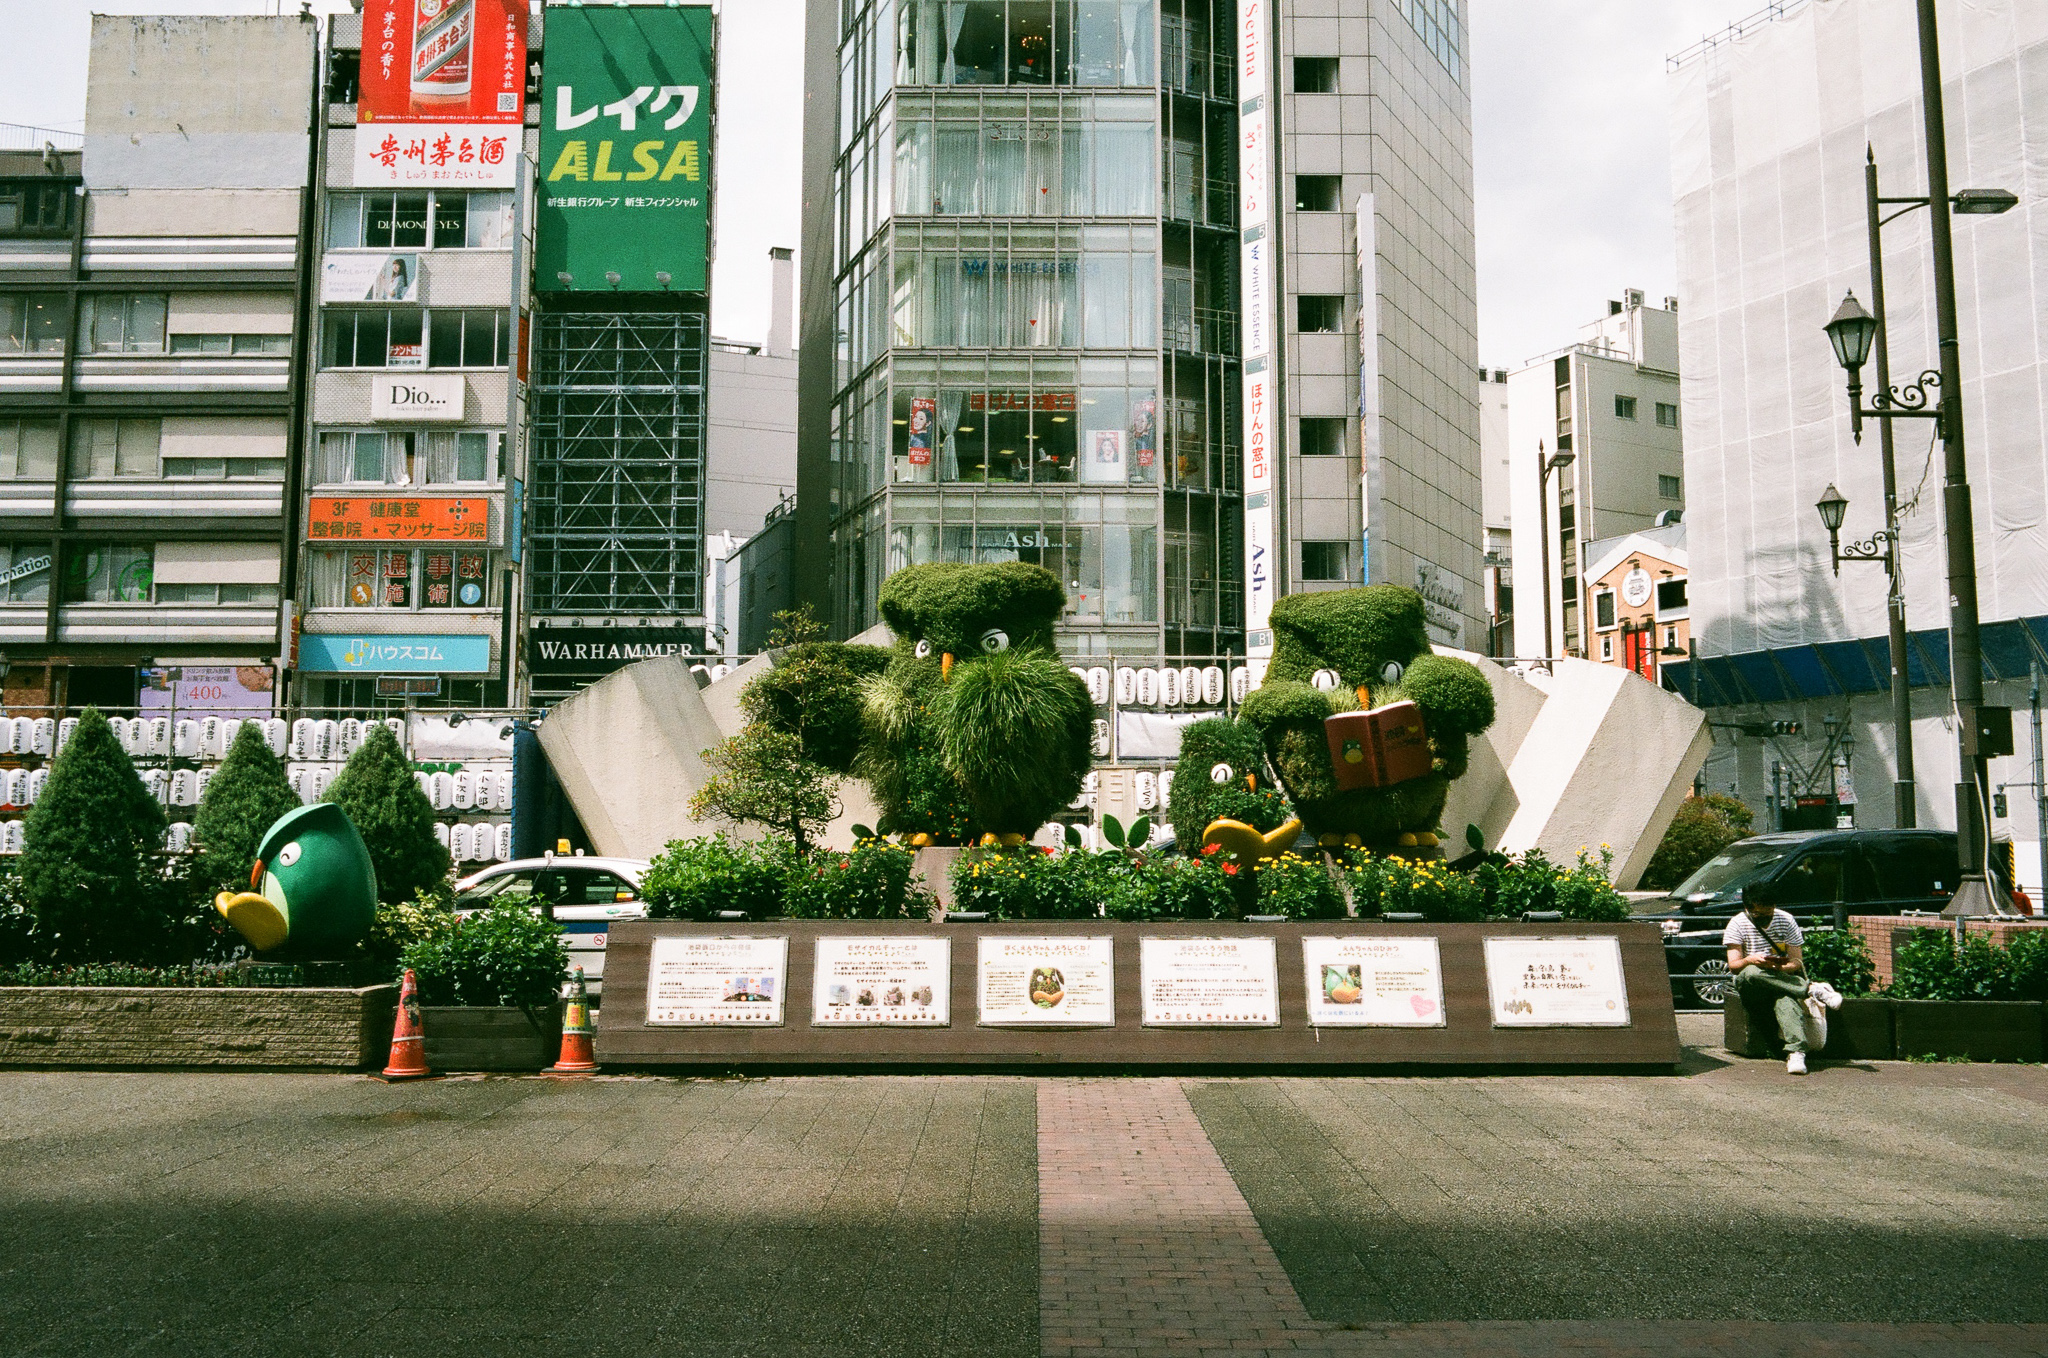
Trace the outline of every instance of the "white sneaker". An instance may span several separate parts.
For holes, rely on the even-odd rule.
[[[1807,1066],[1804,1052],[1793,1052],[1788,1055],[1786,1065],[1787,1073],[1793,1075],[1807,1075]]]
[[[1843,996],[1830,984],[1823,982],[1814,982],[1809,987],[1809,997],[1817,1000],[1829,1009],[1839,1009],[1843,1003]]]

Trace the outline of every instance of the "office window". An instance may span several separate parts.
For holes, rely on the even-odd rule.
[[[504,310],[440,310],[426,312],[410,309],[329,309],[323,324],[322,363],[327,368],[478,368],[503,367],[509,354],[509,313]]]
[[[1308,582],[1341,582],[1349,579],[1347,541],[1304,541],[1301,545],[1301,578]]]
[[[1300,421],[1299,452],[1305,456],[1342,456],[1346,453],[1345,440],[1346,419],[1341,417],[1302,417]]]
[[[1297,298],[1297,328],[1300,333],[1340,333],[1342,328],[1344,298],[1340,295],[1302,295]]]
[[[480,368],[503,367],[507,360],[509,329],[509,312],[505,310],[435,310],[429,316],[427,366],[434,368]]]
[[[162,353],[166,347],[167,296],[162,294],[84,293],[79,300],[79,331],[86,353]]]
[[[511,192],[442,190],[431,192],[341,193],[331,196],[326,244],[329,249],[368,248],[403,249],[508,249],[511,242]]]
[[[1655,416],[1656,422],[1660,427],[1677,428],[1679,424],[1679,417],[1678,406],[1674,403],[1668,403],[1658,402],[1655,408]]]
[[[1661,498],[1672,499],[1682,499],[1682,485],[1681,478],[1677,476],[1659,474],[1658,479],[1658,493]]]
[[[47,601],[50,577],[51,545],[48,541],[0,543],[0,603],[43,603]]]
[[[1424,44],[1456,81],[1462,81],[1462,37],[1458,0],[1398,0],[1398,6]]]
[[[900,85],[1041,86],[1143,86],[1153,83],[1155,22],[1151,0],[948,0],[904,0],[897,9],[895,82]],[[848,121],[858,121],[851,72],[842,72]]]
[[[47,237],[67,234],[74,203],[80,201],[71,183],[60,180],[17,180],[0,183],[0,236]]]
[[[323,431],[319,437],[313,474],[314,484],[424,485],[494,484],[499,480],[500,431],[491,430],[431,431],[343,431]]]
[[[34,355],[38,354],[61,355],[65,346],[63,295],[55,293],[0,293],[0,356]]]
[[[288,334],[171,334],[169,338],[169,351],[175,355],[200,354],[218,356],[256,356],[289,357],[293,338]]]
[[[62,599],[66,603],[145,603],[151,601],[153,581],[153,544],[77,543],[64,549]]]
[[[156,603],[189,606],[275,606],[279,598],[278,585],[232,584],[158,583],[154,589]]]
[[[1657,612],[1662,613],[1686,609],[1688,604],[1686,579],[1671,579],[1662,581],[1657,585]]]
[[[1293,58],[1294,92],[1298,94],[1319,94],[1336,93],[1338,89],[1339,62],[1337,57],[1298,57]]]
[[[58,423],[54,420],[20,420],[0,419],[0,480],[54,481],[58,446]]]
[[[1597,590],[1594,597],[1595,609],[1595,626],[1602,629],[1611,628],[1616,625],[1616,594],[1610,590]]]
[[[153,478],[160,474],[161,421],[150,419],[87,418],[72,421],[69,477],[73,480]]]
[[[417,548],[312,550],[309,554],[311,601],[313,607],[396,609],[400,610],[481,609],[496,607],[496,553],[483,550],[460,550],[446,545]]]
[[[1614,413],[1617,418],[1629,420],[1637,420],[1638,398],[1631,396],[1615,395],[1614,400]]]
[[[1298,211],[1317,211],[1332,212],[1341,210],[1342,179],[1341,175],[1295,175],[1295,206]]]

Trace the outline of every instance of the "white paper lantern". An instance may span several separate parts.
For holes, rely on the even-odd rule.
[[[191,718],[181,718],[175,722],[173,730],[173,753],[179,758],[197,758],[200,754],[202,734],[199,721]]]
[[[195,781],[191,770],[180,769],[172,772],[169,782],[169,797],[172,805],[187,806],[196,804],[197,799]]]
[[[65,718],[58,724],[55,748],[57,753],[61,753],[70,740],[78,725],[78,718]]]
[[[453,777],[448,771],[437,771],[432,776],[429,797],[431,805],[438,810],[449,809],[453,804]]]
[[[435,822],[433,826],[433,834],[437,841],[442,847],[447,848],[450,843],[450,828],[447,824],[440,822]]]
[[[1150,667],[1143,667],[1137,670],[1135,701],[1138,706],[1149,707],[1158,705],[1160,698],[1159,671]]]
[[[184,853],[190,848],[193,826],[188,822],[172,822],[167,828],[166,839],[166,848],[173,853]]]
[[[1112,689],[1112,681],[1109,668],[1101,666],[1089,667],[1086,673],[1086,679],[1093,702],[1099,706],[1107,706],[1110,700]]]
[[[56,723],[53,718],[46,717],[35,719],[32,730],[31,749],[33,753],[48,755],[53,753]]]
[[[1116,701],[1119,706],[1127,706],[1137,701],[1137,671],[1131,667],[1119,666],[1115,671],[1114,688]]]
[[[1212,665],[1201,669],[1201,690],[1203,704],[1210,706],[1220,706],[1224,700],[1226,689],[1226,678],[1222,667]]]
[[[1179,672],[1182,703],[1188,706],[1196,706],[1203,701],[1201,684],[1202,672],[1197,666],[1183,666]]]
[[[1242,666],[1232,667],[1229,678],[1229,689],[1231,700],[1234,704],[1240,704],[1245,701],[1251,689],[1249,669]]]
[[[1158,796],[1159,776],[1152,772],[1141,772],[1136,775],[1134,780],[1137,804],[1140,809],[1150,811],[1158,807]]]
[[[364,734],[364,723],[354,718],[345,718],[336,723],[336,732],[339,743],[337,754],[342,757],[352,754],[361,745]]]
[[[0,754],[16,753],[13,720],[0,718]],[[109,723],[119,738],[121,718],[110,718]]]
[[[451,856],[458,863],[469,861],[473,856],[473,837],[469,825],[457,822],[449,827],[449,845]]]
[[[452,773],[450,803],[455,809],[468,810],[475,807],[475,774],[465,770]]]
[[[1179,706],[1182,700],[1181,676],[1177,669],[1167,668],[1158,672],[1158,695],[1160,706]]]
[[[328,790],[339,770],[331,766],[317,766],[312,779],[313,801],[325,800]]]
[[[13,718],[10,724],[12,729],[12,752],[25,754],[34,752],[34,740],[35,722],[33,718],[25,717]]]
[[[48,781],[49,771],[46,767],[31,772],[27,780],[24,799],[24,804],[32,805],[42,796]]]
[[[508,821],[497,825],[494,830],[494,857],[499,861],[511,861],[513,856],[512,847],[512,827]]]
[[[1092,736],[1091,751],[1094,758],[1105,759],[1110,755],[1111,731],[1109,720],[1095,717],[1092,722]]]
[[[280,758],[285,758],[288,749],[290,728],[287,722],[281,718],[263,719],[262,724],[263,739],[273,754]]]
[[[9,806],[25,806],[27,802],[27,785],[30,771],[24,769],[0,771],[0,798]]]
[[[25,840],[25,822],[20,820],[6,821],[4,826],[0,826],[0,853],[11,854],[18,854],[23,851]]]

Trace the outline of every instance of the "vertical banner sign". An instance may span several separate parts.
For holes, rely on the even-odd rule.
[[[550,7],[544,64],[536,243],[536,286],[542,291],[706,291],[712,134],[713,15],[708,6],[666,7],[635,5],[622,7]]]
[[[1243,382],[1245,605],[1248,666],[1256,683],[1273,651],[1270,615],[1277,587],[1275,438],[1271,316],[1274,281],[1271,199],[1273,183],[1270,135],[1270,61],[1268,0],[1238,0],[1239,169],[1241,242],[1241,295]]]
[[[908,462],[914,466],[924,466],[930,463],[932,456],[933,431],[936,421],[937,399],[929,397],[916,397],[911,400],[908,433]]]
[[[522,136],[526,79],[526,4],[521,0],[369,0],[362,8],[363,26],[355,156],[355,184],[511,189]]]
[[[1359,336],[1359,408],[1361,435],[1361,479],[1363,540],[1361,544],[1362,584],[1374,583],[1372,545],[1386,542],[1383,519],[1384,481],[1379,363],[1377,349],[1379,326],[1375,197],[1370,193],[1362,194],[1356,202],[1356,255],[1360,303]]]

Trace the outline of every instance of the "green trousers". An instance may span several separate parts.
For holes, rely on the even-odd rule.
[[[1800,973],[1771,970],[1752,964],[1735,973],[1735,988],[1740,1001],[1750,1005],[1753,1013],[1764,997],[1771,997],[1771,1007],[1778,1025],[1784,1049],[1788,1054],[1807,1051],[1804,1001],[1809,989],[1809,981]]]

